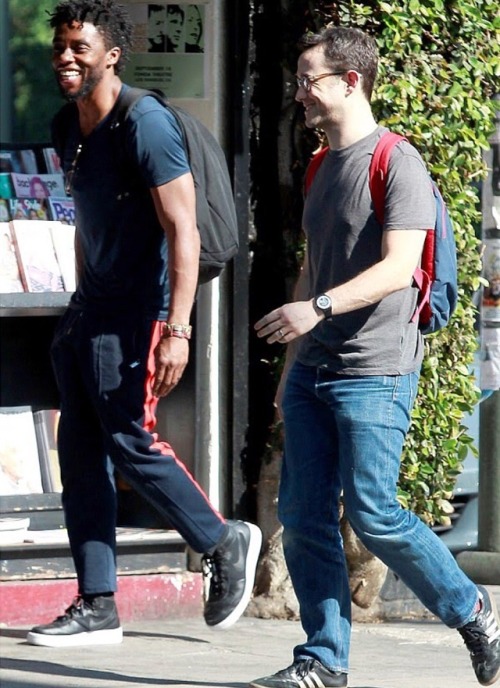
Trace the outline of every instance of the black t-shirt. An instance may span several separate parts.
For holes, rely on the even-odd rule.
[[[164,232],[157,217],[150,191],[190,171],[179,127],[173,116],[152,97],[144,97],[135,105],[126,124],[127,130],[119,135],[109,129],[113,118],[113,111],[86,137],[81,136],[77,122],[71,127],[63,161],[64,171],[68,173],[80,142],[82,147],[74,168],[71,183],[76,212],[76,225],[84,256],[84,269],[71,303],[72,307],[99,311],[133,309],[159,320],[166,316],[169,296],[167,268],[167,248]],[[129,179],[135,175],[141,181],[130,190]],[[125,143],[124,150],[116,150]]]

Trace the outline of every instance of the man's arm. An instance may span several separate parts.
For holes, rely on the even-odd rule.
[[[200,247],[200,238],[196,223],[196,206],[194,185],[192,175],[187,173],[159,187],[153,188],[151,192],[159,221],[164,230],[168,246],[168,270],[170,286],[170,300],[168,322],[180,325],[188,325],[195,297],[198,279]],[[188,361],[189,353],[189,341],[183,338],[173,337],[164,337],[160,341],[155,351],[156,370],[153,391],[158,396],[166,396],[180,380]]]
[[[331,297],[333,303],[332,316],[353,311],[378,302],[392,293],[407,287],[411,284],[413,273],[419,262],[426,234],[425,230],[392,230],[383,232],[382,247],[382,259],[377,263],[347,282],[324,292]],[[287,343],[312,330],[324,317],[315,310],[312,299],[287,304],[269,313],[256,323],[255,328],[259,337],[267,337],[268,343],[280,342]]]

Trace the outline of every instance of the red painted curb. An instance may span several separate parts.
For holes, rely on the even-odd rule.
[[[121,621],[126,622],[131,620],[192,617],[202,615],[202,593],[203,587],[201,574],[185,572],[176,574],[156,574],[121,576],[118,580],[118,591],[116,599]],[[31,625],[50,621],[58,615],[63,613],[77,593],[76,582],[73,578],[63,580],[17,581],[2,582],[0,586],[0,625],[4,627]]]

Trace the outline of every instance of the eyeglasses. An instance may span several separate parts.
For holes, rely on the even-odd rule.
[[[77,147],[74,158],[71,164],[70,168],[65,175],[65,191],[68,196],[72,195],[72,185],[74,176],[76,171],[77,165],[80,155],[82,151],[83,144],[81,142]]]
[[[297,88],[303,88],[305,92],[310,92],[312,88],[313,84],[322,79],[331,76],[336,76],[344,74],[347,70],[343,70],[330,73],[325,73],[314,76],[301,76],[303,77],[296,76]]]

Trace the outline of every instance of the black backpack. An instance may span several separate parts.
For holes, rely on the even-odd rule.
[[[195,117],[181,108],[170,103],[158,92],[137,88],[129,88],[120,97],[114,109],[113,118],[110,127],[114,133],[117,156],[117,165],[123,172],[124,183],[127,187],[124,191],[130,192],[137,177],[125,158],[125,142],[121,139],[124,124],[131,110],[138,101],[145,96],[152,96],[165,107],[169,109],[175,117],[183,134],[188,160],[194,180],[196,196],[196,208],[197,224],[201,240],[199,283],[206,283],[221,273],[227,262],[236,255],[239,245],[238,227],[233,194],[225,155],[220,145],[210,131]],[[61,156],[64,149],[65,134],[68,130],[70,113],[69,108],[76,107],[73,102],[62,108],[54,121],[54,144]]]

